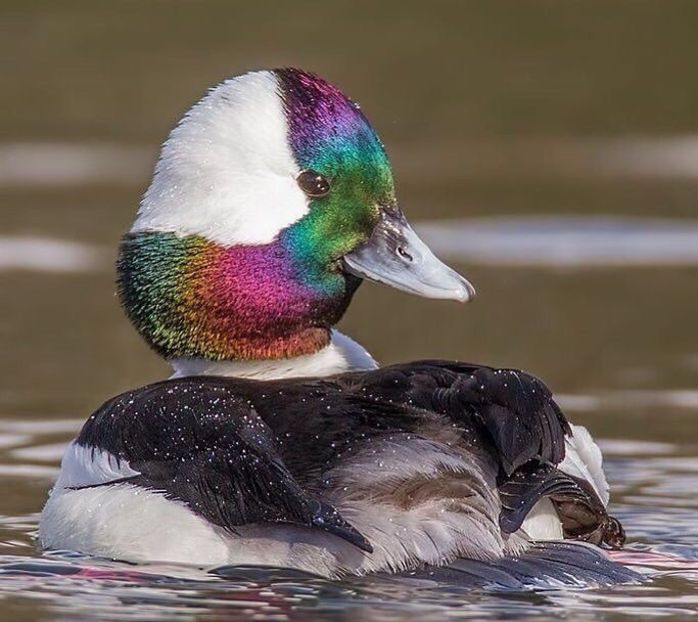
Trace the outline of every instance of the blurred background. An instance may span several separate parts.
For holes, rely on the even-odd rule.
[[[572,417],[590,426],[603,440],[617,484],[619,511],[648,542],[661,540],[643,506],[693,504],[698,464],[684,461],[696,454],[698,401],[698,3],[687,1],[453,1],[248,3],[210,0],[4,1],[0,4],[2,87],[0,94],[0,413],[6,434],[24,439],[6,442],[0,472],[8,481],[5,515],[27,517],[28,533],[55,470],[62,444],[93,409],[115,393],[165,377],[169,370],[140,340],[120,311],[115,294],[113,261],[119,237],[129,228],[151,174],[158,147],[177,120],[213,83],[256,67],[297,66],[322,74],[360,103],[382,137],[392,159],[403,209],[440,255],[458,267],[478,288],[479,298],[469,306],[422,300],[367,283],[360,291],[341,326],[385,363],[420,357],[441,357],[523,368],[545,378]],[[649,457],[678,460],[627,484],[626,474]]]

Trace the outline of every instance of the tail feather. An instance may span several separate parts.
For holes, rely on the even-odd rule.
[[[443,583],[465,587],[488,587],[498,589],[516,590],[565,586],[586,587],[604,586],[625,583],[639,583],[643,576],[612,560],[600,549],[584,542],[552,541],[537,543],[522,554],[489,561],[460,559],[444,567],[433,567],[411,572],[409,576],[417,578],[427,578]]]

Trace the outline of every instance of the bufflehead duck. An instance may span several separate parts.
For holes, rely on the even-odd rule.
[[[520,371],[431,359],[379,368],[367,351],[334,328],[364,278],[423,296],[467,302],[475,293],[469,282],[437,259],[409,226],[396,201],[391,169],[383,145],[358,106],[318,76],[294,68],[248,73],[219,84],[188,112],[167,139],[132,229],[122,242],[118,264],[119,295],[127,315],[150,346],[174,366],[173,378],[119,395],[98,408],[65,453],[59,478],[43,510],[39,534],[41,546],[136,562],[170,562],[200,565],[255,564],[299,569],[326,576],[446,566],[462,559],[492,560],[523,553],[538,540],[574,539],[616,549],[625,539],[619,522],[607,513],[608,491],[598,448],[584,428],[570,425],[541,380]]]

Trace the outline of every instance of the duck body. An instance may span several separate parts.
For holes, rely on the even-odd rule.
[[[43,514],[41,540],[51,548],[89,549],[94,554],[121,559],[191,563],[199,565],[254,564],[294,568],[331,577],[352,573],[405,570],[430,565],[443,565],[459,558],[492,559],[525,551],[533,541],[525,520],[536,506],[559,520],[543,534],[548,538],[572,537],[616,547],[622,543],[622,529],[606,511],[600,490],[564,464],[573,432],[541,381],[521,372],[445,361],[425,361],[321,378],[263,381],[217,377],[192,377],[175,379],[131,391],[110,400],[91,417],[66,455],[62,477]]]
[[[357,105],[321,78],[295,68],[247,73],[218,85],[186,114],[167,140],[132,229],[122,240],[117,266],[120,300],[128,317],[149,346],[174,366],[173,378],[118,395],[95,411],[64,455],[60,475],[42,513],[39,536],[42,546],[134,562],[171,562],[210,566],[237,564],[293,568],[326,576],[443,567],[461,560],[495,560],[525,553],[540,540],[571,539],[613,548],[623,544],[623,528],[607,513],[608,491],[598,448],[584,428],[570,425],[542,381],[520,371],[432,359],[380,368],[364,348],[334,329],[363,279],[372,280],[418,295],[467,302],[475,289],[461,276],[438,260],[410,227],[397,204],[391,170],[382,144]],[[575,547],[561,548],[562,555],[573,561]],[[579,559],[605,560],[588,552]]]

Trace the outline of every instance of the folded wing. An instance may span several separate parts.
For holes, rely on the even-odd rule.
[[[184,502],[192,510],[214,524],[232,531],[240,525],[266,523],[290,523],[327,531],[346,540],[365,551],[371,551],[371,544],[330,505],[303,489],[289,472],[279,457],[274,435],[248,402],[220,384],[204,381],[161,383],[123,394],[109,401],[89,419],[76,441],[78,446],[108,455],[127,464],[130,475],[119,480],[162,493],[167,497]],[[96,485],[109,485],[117,482],[112,479]]]

